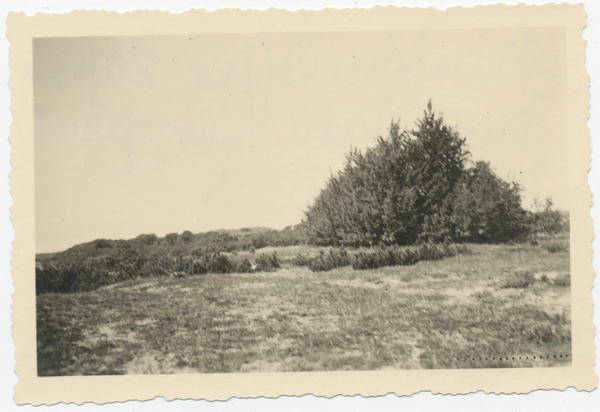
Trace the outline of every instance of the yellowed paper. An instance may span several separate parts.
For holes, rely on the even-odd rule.
[[[124,13],[76,11],[62,15],[12,13],[8,17],[13,122],[10,139],[13,148],[11,186],[14,202],[10,214],[16,230],[12,262],[14,283],[13,334],[17,349],[15,400],[20,404],[95,403],[155,398],[224,400],[229,398],[313,394],[317,396],[411,394],[421,391],[457,394],[474,392],[523,393],[538,389],[595,389],[592,311],[591,195],[586,178],[589,167],[588,78],[584,64],[585,13],[581,5],[553,4],[542,6],[487,6],[446,10],[379,7],[368,10],[279,11],[195,10],[176,15],[155,10]],[[491,161],[497,175],[524,185],[523,202],[553,196],[554,205],[570,214],[570,290],[547,286],[564,273],[552,270],[531,275],[542,292],[505,291],[494,279],[481,283],[482,290],[443,287],[442,305],[465,306],[465,315],[483,322],[494,313],[469,312],[467,303],[494,293],[533,299],[526,307],[544,311],[550,325],[534,324],[518,333],[532,333],[541,352],[523,351],[498,362],[497,341],[485,342],[491,350],[467,356],[457,350],[440,361],[425,351],[420,340],[426,335],[441,347],[457,348],[477,333],[458,330],[449,334],[434,326],[415,337],[398,327],[398,338],[412,355],[390,354],[383,363],[375,349],[384,338],[367,332],[371,343],[343,346],[335,356],[311,365],[290,361],[301,335],[259,335],[266,340],[251,347],[227,351],[225,342],[216,362],[229,366],[232,358],[254,352],[254,358],[235,369],[181,361],[166,343],[161,354],[125,356],[127,367],[109,366],[107,360],[159,320],[136,319],[129,334],[115,334],[123,313],[104,325],[83,330],[81,350],[91,355],[87,364],[64,356],[60,365],[39,362],[43,356],[54,356],[62,349],[39,343],[46,312],[58,310],[36,292],[36,254],[53,253],[97,239],[132,239],[146,232],[167,239],[168,234],[261,226],[279,229],[299,223],[306,207],[324,187],[330,172],[340,170],[350,146],[364,150],[375,145],[374,136],[385,135],[392,117],[409,129],[426,108],[429,99],[466,141],[474,160]],[[312,274],[308,269],[283,269],[273,273],[232,275],[230,289],[244,289],[236,297],[265,294],[260,313],[233,307],[211,324],[216,330],[231,321],[241,331],[254,321],[307,333],[322,329],[302,357],[327,345],[324,336],[342,325],[346,316],[319,318],[318,309],[330,300],[325,293],[293,316],[276,316],[275,307],[286,308],[265,290],[289,281],[288,288],[321,282],[323,290],[396,291],[398,299],[407,299],[407,272],[366,272],[361,275]],[[111,293],[110,285],[98,292],[58,294],[66,330],[77,321],[69,305],[91,311],[98,293]],[[388,318],[374,314],[381,303],[374,300],[359,310],[371,312],[363,321],[374,327]],[[563,332],[571,349],[556,353],[545,349]],[[289,341],[289,356],[283,360],[270,358],[275,346]],[[524,325],[524,313],[512,312],[516,319],[505,319],[503,325]],[[416,290],[427,310],[429,289]],[[448,275],[434,272],[427,288]],[[551,319],[562,319],[570,330],[561,330]],[[189,330],[169,330],[174,341]],[[460,357],[472,367],[457,366]],[[184,314],[169,314],[175,323]],[[198,301],[207,297],[194,288]],[[339,338],[350,342],[359,335]]]

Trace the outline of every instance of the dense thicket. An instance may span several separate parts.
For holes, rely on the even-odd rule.
[[[522,208],[518,185],[506,182],[497,177],[486,162],[478,162],[468,169],[467,164],[469,154],[465,146],[465,139],[445,124],[441,115],[433,110],[430,102],[423,118],[417,121],[414,130],[401,130],[399,122],[392,122],[388,138],[379,137],[375,146],[364,151],[350,150],[344,169],[329,179],[325,187],[307,211],[305,217],[310,240],[314,243],[322,245],[367,246],[376,245],[407,245],[429,241],[502,242],[517,238],[527,232],[526,213]]]
[[[252,268],[251,262],[242,256],[237,256],[234,252],[257,249],[268,246],[287,246],[305,243],[307,239],[301,224],[281,231],[257,228],[226,231],[216,231],[196,234],[186,231],[181,234],[172,233],[160,238],[155,235],[142,235],[130,240],[111,240],[101,239],[72,247],[62,253],[36,255],[36,293],[62,293],[92,290],[102,286],[136,278],[158,276],[175,275],[181,272],[189,275],[211,273],[238,273],[249,272]],[[278,258],[274,255],[253,256],[254,270],[270,271],[278,267]]]

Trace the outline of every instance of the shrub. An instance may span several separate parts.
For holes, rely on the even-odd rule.
[[[527,212],[522,208],[520,194],[521,188],[518,184],[504,181],[494,173],[489,163],[478,160],[474,166],[466,170],[462,177],[447,198],[443,208],[432,216],[427,218],[423,238],[434,240],[450,240],[462,242],[485,243],[504,243],[523,238],[529,230],[527,216]]]
[[[424,244],[419,247],[420,260],[427,261],[431,261],[440,260],[447,256],[447,252],[443,245]]]
[[[311,258],[307,256],[299,255],[291,262],[300,263],[296,266],[306,266],[314,272],[325,272],[333,269],[350,265],[353,262],[348,253],[345,249],[329,249],[326,254],[322,249],[319,255]]]
[[[335,267],[330,260],[323,256],[313,257],[310,261],[308,267],[311,271],[316,272],[323,272],[333,270]]]
[[[141,274],[143,277],[162,276],[166,275],[172,271],[173,271],[173,259],[165,255],[155,255],[150,257],[144,265],[141,270]]]
[[[204,248],[206,247],[197,247],[189,252],[191,256],[195,257],[196,258],[200,258],[206,254],[207,252],[208,251]]]
[[[421,251],[419,247],[407,247],[405,248],[399,248],[395,253],[395,260],[394,265],[410,265],[418,263],[421,259]]]
[[[471,252],[466,245],[442,244],[424,244],[419,246],[400,247],[398,246],[382,247],[376,248],[373,252],[359,253],[352,258],[352,267],[357,270],[370,269],[374,269],[387,266],[412,265],[422,261],[432,261],[454,256],[458,254],[467,253]]]
[[[110,241],[103,239],[99,239],[94,242],[96,246],[97,249],[110,248],[112,248],[113,247]]]
[[[157,236],[153,234],[143,234],[138,236],[135,240],[137,240],[142,243],[148,245],[152,245],[158,242],[158,240],[159,240]]]
[[[571,279],[569,274],[562,274],[554,278],[554,285],[563,287],[567,287],[571,285]]]
[[[265,235],[261,234],[256,237],[252,238],[252,248],[254,249],[258,249],[263,248],[269,246],[269,243],[267,238]]]
[[[181,236],[182,239],[186,244],[192,242],[193,240],[193,236],[192,232],[188,231],[184,231]]]
[[[314,272],[323,272],[340,267],[351,265],[354,270],[375,269],[381,267],[388,266],[413,265],[422,260],[438,260],[464,253],[470,253],[470,249],[465,245],[449,244],[433,244],[428,243],[417,246],[382,246],[373,248],[366,252],[361,252],[351,256],[345,249],[330,249],[326,252],[322,250],[319,255],[312,257],[306,255],[298,254],[295,258],[291,259],[290,263],[295,266],[307,267]]]
[[[352,261],[352,267],[354,270],[375,269],[379,267],[379,264],[376,257],[375,253],[360,253],[356,255]]]
[[[290,260],[290,263],[295,266],[302,267],[308,267],[310,263],[311,259],[308,255],[298,254],[298,255]]]
[[[327,258],[331,263],[335,267],[342,267],[347,266],[351,264],[351,260],[348,252],[344,249],[330,249],[328,252]]]
[[[179,236],[177,233],[171,233],[167,235],[166,235],[164,239],[169,245],[173,245],[178,242]]]
[[[532,285],[535,280],[533,275],[531,272],[524,270],[517,270],[511,275],[507,277],[501,285],[501,288],[526,288]]]
[[[369,263],[368,260],[364,262],[378,267],[385,266],[391,266],[396,264],[397,254],[395,250],[390,248],[377,247],[372,253],[372,257],[374,262]]]
[[[236,262],[231,261],[227,256],[219,253],[212,252],[199,256],[196,254],[194,258],[188,257],[184,258],[185,266],[185,271],[196,275],[200,275],[210,273],[234,273],[238,267]]]
[[[227,256],[219,254],[210,254],[207,260],[207,269],[209,273],[232,273],[233,266],[227,257]]]
[[[534,199],[533,210],[529,215],[529,224],[530,237],[533,243],[537,243],[540,237],[552,237],[562,232],[569,232],[569,217],[568,213],[558,211],[553,208],[553,202],[551,198],[547,198],[544,203],[540,202],[538,199]]]
[[[268,272],[273,271],[280,268],[281,263],[275,252],[271,254],[260,254],[257,258],[255,262],[258,271]]]
[[[248,259],[244,258],[243,259],[234,261],[233,264],[234,272],[237,273],[248,273],[250,272],[252,267]]]
[[[202,275],[208,273],[208,269],[206,260],[201,258],[202,259],[196,259],[192,262],[191,267],[190,273],[194,274],[195,275]]]

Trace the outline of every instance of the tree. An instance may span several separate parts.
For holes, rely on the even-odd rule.
[[[530,233],[534,241],[537,241],[540,236],[551,237],[561,232],[569,230],[569,218],[563,213],[553,209],[553,202],[551,198],[547,198],[543,204],[538,199],[534,199],[533,211],[529,214],[529,225],[531,233]]]
[[[448,198],[446,202],[449,206],[445,215],[446,237],[454,241],[462,241],[478,243],[500,243],[509,241],[523,236],[528,232],[527,215],[521,206],[520,187],[517,183],[509,183],[499,178],[492,170],[489,163],[479,160],[475,165],[466,171],[453,193]]]
[[[346,157],[345,167],[336,175],[332,175],[315,201],[306,211],[305,222],[311,243],[326,245],[366,246],[384,244],[406,245],[415,243],[448,241],[500,243],[522,237],[528,232],[530,223],[521,205],[520,188],[518,184],[504,181],[496,176],[488,163],[481,161],[466,169],[469,153],[465,147],[465,139],[445,124],[442,116],[434,111],[430,101],[422,119],[418,120],[414,129],[410,131],[400,129],[399,122],[392,121],[387,138],[379,137],[376,146],[365,151],[351,150]],[[557,224],[559,215],[544,212],[535,216],[535,225],[544,231],[555,232],[562,227]]]
[[[442,116],[435,113],[432,109],[431,101],[429,101],[428,108],[423,119],[417,122],[418,128],[411,133],[415,136],[412,144],[408,146],[408,157],[411,165],[409,179],[406,186],[414,188],[417,198],[413,207],[416,230],[418,231],[414,240],[420,241],[429,240],[427,232],[436,220],[441,223],[449,212],[449,197],[453,192],[457,184],[463,177],[469,154],[465,147],[466,140],[444,123]]]
[[[332,175],[312,206],[307,210],[305,218],[311,240],[318,244],[366,245],[383,244],[411,244],[419,240],[428,216],[442,213],[445,200],[461,178],[468,155],[464,146],[465,140],[444,123],[442,116],[434,111],[430,101],[423,118],[416,123],[416,129],[409,131],[400,129],[399,121],[391,124],[388,138],[379,137],[375,147],[367,149],[364,154],[357,150],[352,150],[347,154],[345,168],[336,175]]]

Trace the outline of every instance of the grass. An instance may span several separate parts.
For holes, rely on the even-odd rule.
[[[533,274],[529,271],[525,270],[516,270],[513,274],[506,277],[502,285],[503,288],[526,288],[531,286],[535,283],[535,279]]]
[[[553,253],[536,246],[469,245],[472,253],[435,261],[423,261],[411,266],[393,266],[367,270],[354,270],[350,267],[315,273],[304,267],[293,267],[285,263],[276,271],[239,274],[212,274],[182,278],[151,278],[128,281],[83,293],[37,295],[38,375],[44,376],[117,374],[361,370],[441,368],[539,367],[569,365],[571,357],[569,253],[562,251]],[[278,257],[292,259],[299,253],[317,255],[319,250],[292,247],[276,249]],[[528,287],[504,287],[516,273],[529,273],[532,277]]]
[[[569,250],[569,239],[549,239],[551,240],[542,241],[540,245],[542,249],[543,249],[551,253],[565,252]]]

